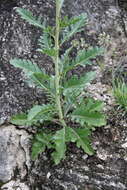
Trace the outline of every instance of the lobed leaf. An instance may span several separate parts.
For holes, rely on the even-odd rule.
[[[22,19],[26,20],[29,24],[33,25],[42,29],[45,29],[44,25],[41,23],[40,18],[37,19],[37,18],[33,16],[32,12],[29,11],[25,9],[21,8],[17,8],[16,11],[21,17]]]
[[[23,113],[19,114],[17,114],[11,117],[10,123],[11,121],[11,123],[16,125],[20,125],[23,126],[21,125],[26,126],[30,124],[28,120],[27,119],[27,114]]]
[[[90,130],[88,129],[81,128],[75,129],[73,129],[69,127],[67,127],[66,130],[66,141],[69,142],[75,142],[78,148],[80,148],[81,147],[84,151],[85,152],[90,155],[93,155],[94,152],[91,146],[90,140],[89,137],[91,134]]]
[[[32,146],[32,151],[31,155],[33,160],[35,160],[39,154],[45,151],[46,147],[51,148],[52,146],[50,140],[51,142],[52,134],[48,134],[43,132],[40,133],[37,133],[34,139]]]
[[[66,145],[65,142],[66,142],[65,135],[65,128],[64,128],[60,130],[56,132],[57,133],[53,136],[53,140],[55,145],[55,150],[52,154],[53,159],[55,163],[55,164],[59,164],[61,160],[65,158]]]
[[[10,60],[10,64],[18,68],[23,69],[23,71],[29,75],[30,75],[36,72],[42,72],[42,70],[36,65],[38,64],[33,64],[31,61],[23,59],[15,59],[17,58],[13,59]]]
[[[16,124],[14,125],[19,125],[30,126],[34,124],[43,123],[45,121],[49,121],[51,120],[54,113],[54,106],[49,104],[45,105],[45,104],[41,106],[37,105],[33,106],[33,108],[31,108],[28,112],[28,114],[23,113],[19,114],[16,115],[11,118],[11,123]]]
[[[98,101],[96,102],[89,102],[86,104],[82,102],[82,104],[74,111],[73,111],[71,116],[72,118],[72,120],[74,120],[79,123],[83,126],[85,124],[87,124],[91,126],[95,126],[97,127],[102,126],[106,124],[105,115],[98,111],[103,108],[102,107],[102,103],[101,105]]]
[[[36,87],[40,87],[47,91],[49,93],[53,95],[50,90],[49,83],[50,77],[49,75],[45,73],[45,71],[40,69],[37,65],[38,64],[33,64],[31,61],[23,59],[24,60],[20,59],[12,59],[10,62],[10,64],[14,66],[23,70],[28,78],[30,79],[30,82],[32,82],[36,85],[38,86]]]
[[[83,66],[89,64],[91,64],[90,59],[92,59],[99,55],[100,55],[105,51],[101,48],[96,47],[92,48],[87,50],[88,51],[84,50],[79,51],[77,56],[73,64],[73,66],[82,65]]]
[[[95,77],[96,73],[94,72],[89,72],[87,73],[79,79],[78,78],[77,76],[74,76],[70,79],[64,84],[64,92],[63,92],[65,96],[68,92],[72,92],[73,94],[73,90],[77,90],[76,91],[81,89],[85,89],[84,88],[86,85],[87,84],[91,82]]]
[[[67,41],[75,34],[82,31],[84,28],[83,28],[86,23],[87,18],[86,14],[82,14],[80,15],[75,17],[75,23],[69,26],[65,27],[64,31],[63,32],[63,38],[61,42],[61,45]]]
[[[57,51],[55,49],[53,46],[51,35],[51,34],[48,33],[46,29],[45,31],[44,29],[43,34],[40,38],[39,40],[39,44],[40,48],[37,50],[51,57],[55,56]]]

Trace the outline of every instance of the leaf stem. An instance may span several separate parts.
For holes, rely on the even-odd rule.
[[[60,27],[60,11],[61,9],[59,0],[56,0],[56,25],[55,40],[55,47],[56,51],[55,62],[55,80],[56,96],[56,104],[57,108],[60,121],[64,128],[66,125],[66,124],[64,120],[63,115],[61,103],[60,88],[60,79],[59,64],[59,43]]]

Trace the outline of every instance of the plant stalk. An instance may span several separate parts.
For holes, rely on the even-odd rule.
[[[56,96],[56,104],[57,108],[60,121],[63,126],[66,127],[66,124],[64,120],[63,115],[61,103],[60,87],[60,79],[59,64],[59,43],[60,27],[60,5],[59,0],[56,0],[56,26],[55,41],[56,56],[55,57],[55,80]]]

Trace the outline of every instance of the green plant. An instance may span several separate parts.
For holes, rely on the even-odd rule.
[[[118,80],[114,80],[113,83],[113,93],[116,100],[116,102],[118,105],[126,110],[127,110],[127,86],[125,82],[123,81],[125,80],[116,79]]]
[[[68,79],[68,71],[74,69],[78,66],[84,66],[88,64],[92,64],[90,60],[94,58],[98,55],[102,54],[103,50],[101,48],[95,47],[88,50],[83,50],[79,51],[74,59],[70,58],[70,54],[73,49],[73,45],[68,49],[61,55],[60,50],[62,46],[66,41],[70,40],[73,35],[84,30],[84,25],[86,24],[87,18],[85,14],[82,14],[69,19],[68,17],[61,18],[60,12],[64,1],[62,0],[56,0],[56,25],[53,27],[47,25],[44,20],[43,24],[39,19],[36,19],[32,14],[32,13],[27,10],[19,8],[17,10],[20,16],[24,19],[29,23],[42,29],[43,29],[43,33],[39,40],[39,44],[40,48],[37,50],[51,57],[53,62],[55,66],[55,75],[50,76],[46,73],[44,69],[40,69],[36,64],[28,60],[13,59],[9,62],[14,66],[23,70],[29,79],[31,81],[46,92],[49,98],[49,104],[38,105],[34,105],[27,113],[18,114],[12,117],[11,122],[17,125],[28,125],[28,126],[36,124],[47,123],[47,122],[57,124],[60,126],[60,129],[52,132],[46,129],[41,132],[37,133],[33,142],[32,153],[32,158],[35,159],[39,153],[43,152],[47,148],[52,149],[55,151],[51,154],[56,165],[60,162],[60,160],[65,158],[66,147],[66,143],[70,142],[74,142],[77,146],[82,148],[87,154],[91,155],[93,154],[93,150],[91,146],[90,139],[91,129],[95,129],[93,128],[104,125],[106,124],[105,117],[101,112],[103,106],[102,102],[91,99],[92,98],[87,99],[83,97],[82,93],[87,84],[91,82],[95,77],[95,72],[89,72],[79,77],[75,75]],[[77,123],[77,127],[70,127],[71,123]]]

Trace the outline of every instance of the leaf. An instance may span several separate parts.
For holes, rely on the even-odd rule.
[[[77,76],[74,76],[70,79],[64,84],[64,94],[65,96],[67,92],[72,92],[73,94],[73,90],[77,90],[76,91],[81,89],[85,89],[84,88],[86,85],[87,84],[91,82],[95,77],[95,74],[97,73],[93,72],[89,72],[84,75],[86,76],[82,76],[79,80]]]
[[[98,107],[97,109],[97,105],[96,103],[94,104],[93,102],[93,104],[90,108],[89,104],[84,104],[82,103],[75,111],[74,110],[71,116],[73,121],[74,120],[79,123],[83,126],[85,123],[89,125],[95,126],[97,127],[102,126],[106,124],[106,122],[104,114],[101,113],[96,110],[101,109]]]
[[[91,134],[90,130],[88,129],[81,128],[77,129],[73,129],[69,127],[67,127],[66,130],[66,141],[69,142],[76,142],[77,147],[79,148],[81,147],[84,151],[85,152],[90,155],[93,155],[94,152],[91,146],[90,140],[89,137]]]
[[[37,134],[36,135],[33,142],[32,147],[32,153],[31,155],[33,160],[35,160],[37,158],[38,154],[39,154],[45,151],[46,147],[51,148],[52,146],[50,142],[51,140],[52,135],[51,134],[43,133],[42,132]]]
[[[105,51],[101,48],[95,47],[96,48],[92,48],[86,51],[87,50],[82,50],[78,52],[78,54],[75,59],[76,60],[71,61],[69,58],[69,56],[68,58],[65,53],[65,56],[62,56],[61,61],[63,63],[64,67],[63,71],[64,75],[69,71],[80,65],[81,66],[91,65],[93,63],[90,60],[94,58],[98,55],[100,55]]]
[[[30,82],[32,82],[39,87],[43,88],[44,89],[49,93],[51,93],[49,86],[50,75],[49,77],[49,75],[45,73],[45,71],[40,69],[37,65],[32,63],[31,61],[22,59],[12,59],[10,62],[10,64],[18,68],[23,69],[23,70],[28,78],[30,79]]]
[[[40,38],[39,40],[39,44],[40,48],[37,50],[51,57],[55,56],[57,51],[56,50],[53,46],[52,40],[53,41],[51,37],[52,37],[51,34],[48,33],[46,29],[45,31],[44,29],[43,34]]]
[[[34,82],[36,86],[41,87],[41,88],[46,90],[46,91],[50,92],[49,83],[50,78],[47,74],[41,73],[36,73],[38,72],[34,73],[30,76],[30,79]]]
[[[14,58],[16,59],[11,59],[10,64],[18,68],[23,69],[23,70],[28,76],[36,72],[42,72],[42,71],[37,65],[32,63],[31,61],[23,59],[18,59]]]
[[[30,126],[34,124],[43,123],[45,121],[49,121],[51,120],[54,113],[54,106],[49,104],[45,105],[44,103],[42,106],[36,105],[28,111],[28,114],[23,113],[19,114],[16,115],[11,118],[11,123],[16,124],[14,125],[19,125]]]
[[[103,107],[104,107],[104,103],[103,102],[98,100],[94,100],[93,98],[89,98],[85,101],[87,102],[86,111],[92,112],[95,111],[102,111]],[[83,102],[83,100],[81,104],[85,104]]]
[[[98,55],[100,55],[105,51],[101,48],[96,47],[92,48],[87,50],[88,51],[84,50],[79,51],[77,56],[75,60],[72,65],[75,66],[80,65],[85,66],[83,65],[91,64],[90,59],[92,59],[96,57]]]
[[[53,140],[55,145],[55,150],[52,154],[53,159],[55,163],[55,164],[59,164],[61,160],[65,158],[66,145],[65,142],[66,138],[65,140],[65,128],[64,128],[60,130],[56,132],[57,133],[53,136]]]
[[[33,106],[29,111],[28,113],[27,120],[32,122],[36,122],[36,124],[39,120],[41,123],[44,121],[52,120],[51,119],[54,112],[54,106],[50,104],[43,104],[42,106],[38,105]]]
[[[68,16],[64,16],[63,19],[60,20],[60,25],[61,29],[62,29],[66,27],[68,27],[75,24],[79,21],[80,21],[80,20],[79,16],[71,17],[73,18],[68,18]]]
[[[73,35],[77,33],[82,31],[84,26],[86,23],[87,18],[86,14],[82,14],[80,15],[75,17],[75,22],[76,20],[75,24],[70,25],[70,27],[67,26],[67,28],[66,26],[63,32],[63,38],[61,42],[61,45],[71,38]]]
[[[54,109],[52,105],[46,104],[48,105],[41,105],[43,106],[37,105],[33,106],[28,113],[28,120],[31,120],[39,116],[47,113],[48,112],[49,112]]]
[[[44,25],[41,23],[40,19],[37,19],[37,18],[33,16],[32,12],[29,11],[25,9],[21,8],[17,8],[16,11],[21,17],[22,19],[26,20],[29,24],[33,25],[42,29],[45,29]]]
[[[47,49],[41,50],[41,52],[51,57],[55,57],[57,52],[55,49],[56,48],[50,48],[52,49]]]
[[[20,125],[25,125],[23,126],[29,125],[29,123],[27,119],[27,114],[23,113],[19,114],[17,114],[13,116],[12,115],[10,122],[13,124],[18,125],[22,126]]]

